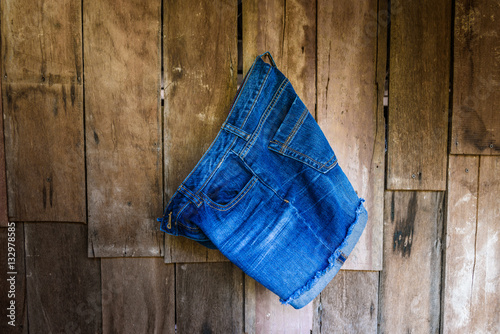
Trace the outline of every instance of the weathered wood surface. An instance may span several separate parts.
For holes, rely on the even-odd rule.
[[[163,236],[155,219],[162,214],[162,128],[160,112],[160,75],[161,71],[160,48],[161,1],[109,1],[89,1],[85,3],[83,24],[84,34],[86,137],[89,239],[89,256],[101,257],[150,256],[163,256]]]
[[[165,264],[161,258],[114,258],[101,260],[101,272],[103,333],[175,333],[175,287],[174,264]]]
[[[8,222],[8,217],[7,194],[7,190],[5,164],[4,136],[3,120],[2,99],[2,95],[0,91],[0,226],[1,227],[6,227]],[[2,76],[0,76],[0,90],[2,85]],[[1,56],[0,59],[0,68],[2,68],[1,63]]]
[[[497,1],[483,0],[456,0],[455,6],[453,81],[453,105],[451,154],[475,154],[500,155],[500,59],[499,55],[500,45],[500,39],[498,25],[498,18],[500,14],[500,8]]]
[[[243,284],[244,276],[243,272],[231,263],[198,263],[176,264],[176,305],[177,327],[178,333],[244,333]]]
[[[1,9],[2,73],[4,82],[20,82],[53,84],[57,83],[64,84],[76,83],[81,84],[82,66],[82,38],[81,15],[81,0],[61,0],[56,2],[39,0],[19,0],[13,1],[1,0],[0,5]]]
[[[26,284],[27,288],[28,320],[30,333],[96,333],[101,332],[102,323],[101,304],[100,259],[87,259],[87,225],[81,224],[59,223],[25,223]]]
[[[9,213],[10,221],[50,221],[85,222],[85,176],[82,97],[82,86],[78,84],[53,84],[7,83],[3,82],[3,91],[5,123],[5,143]]]
[[[500,332],[500,244],[498,235],[500,230],[500,201],[498,195],[500,191],[500,182],[498,176],[500,169],[500,157],[450,156],[448,193],[447,224],[446,262],[445,273],[445,288],[443,312],[443,333],[493,333]]]
[[[81,2],[73,0],[66,0],[56,5],[50,2],[21,0],[23,1],[1,1],[2,77],[5,148],[9,204],[9,216],[16,221],[85,221],[85,177],[83,131],[82,87],[81,82],[82,65],[81,36]]]
[[[237,2],[187,1],[164,0],[164,24],[164,72],[165,94],[164,139],[165,196],[166,202],[172,197],[178,187],[210,146],[227,115],[233,98],[236,93],[237,65]],[[217,251],[210,250],[189,239],[165,235],[165,262],[191,262],[222,261],[226,259]]]
[[[266,0],[262,1],[252,0],[243,2],[242,14],[243,34],[243,70],[245,75],[256,57],[266,51],[270,51],[278,67],[289,79],[295,90],[312,114],[315,116],[316,102],[316,0],[303,0]]]
[[[24,242],[24,230],[23,223],[15,223],[14,228],[4,227],[0,228],[0,268],[3,268],[0,272],[0,303],[1,311],[0,332],[13,334],[28,333],[27,318],[26,288],[25,267]],[[12,258],[8,249],[9,243],[14,244],[15,254],[15,264],[8,260]],[[14,325],[9,324],[13,319],[9,317],[12,313],[7,308],[11,307],[12,299],[15,303],[15,320],[12,322]]]
[[[378,298],[379,272],[355,271],[345,271],[341,270],[321,293],[321,297],[314,300],[314,325],[312,333],[317,334],[323,333],[327,334],[332,333],[358,333],[362,334],[377,333]]]
[[[385,196],[384,219],[384,260],[381,274],[379,313],[380,333],[439,333],[441,273],[443,206],[444,192],[386,192]]]
[[[260,333],[277,333],[290,334],[309,333],[312,329],[313,321],[312,302],[303,308],[298,310],[289,305],[282,305],[279,301],[279,297],[247,275],[245,275],[245,333],[251,334]]]
[[[318,33],[317,92],[318,98],[317,120],[335,152],[340,164],[359,196],[366,199],[365,205],[369,213],[369,221],[360,241],[346,263],[343,269],[381,270],[382,264],[382,236],[384,176],[384,129],[382,100],[378,104],[379,94],[383,94],[385,75],[377,76],[377,62],[385,65],[385,54],[381,53],[377,60],[377,39],[387,40],[385,34],[377,35],[377,0],[365,1],[344,1],[340,3],[323,0],[318,1]],[[349,29],[346,29],[345,22],[350,22]],[[378,84],[381,92],[377,91]],[[380,70],[385,71],[381,66]]]
[[[449,81],[450,63],[450,47],[451,1],[442,1],[426,0],[417,2],[413,1],[399,1],[391,7],[390,62],[387,170],[387,189],[396,190],[446,190],[446,177],[448,122]]]

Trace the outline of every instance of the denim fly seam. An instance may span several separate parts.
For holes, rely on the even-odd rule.
[[[363,199],[359,198],[338,163],[337,158],[320,128],[285,76],[277,68],[271,56],[271,65],[262,60],[262,55],[255,60],[236,95],[226,120],[207,151],[171,197],[161,220],[160,229],[166,233],[190,238],[209,248],[217,249],[246,273],[279,296],[282,303],[301,308],[315,298],[335,275],[346,260],[363,232],[367,219],[367,213],[363,205]]]

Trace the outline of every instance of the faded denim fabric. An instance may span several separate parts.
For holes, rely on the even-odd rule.
[[[267,52],[256,59],[237,94],[227,118],[213,143],[170,200],[161,222],[161,230],[168,234],[190,238],[210,248],[216,248],[246,273],[279,296],[282,303],[301,308],[313,300],[334,277],[353,249],[366,225],[367,213],[363,205],[364,200],[359,198],[341,168],[333,151],[319,126],[295,92],[289,81],[277,68],[273,60],[271,65],[263,61],[263,55],[271,56]]]

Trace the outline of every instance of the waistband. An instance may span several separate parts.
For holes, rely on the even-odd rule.
[[[247,73],[235,97],[227,117],[215,139],[194,168],[177,189],[167,205],[163,217],[157,219],[161,223],[160,230],[173,235],[179,235],[180,230],[178,225],[182,225],[182,235],[195,240],[210,248],[216,248],[195,224],[185,221],[181,222],[179,218],[190,204],[199,207],[203,204],[203,198],[197,194],[209,180],[227,153],[235,144],[237,140],[244,143],[241,154],[243,155],[247,153],[265,120],[265,116],[273,107],[285,89],[293,90],[287,78],[278,70],[270,53],[266,52],[256,58],[252,66]],[[271,64],[266,63],[263,59],[265,55],[269,57]]]

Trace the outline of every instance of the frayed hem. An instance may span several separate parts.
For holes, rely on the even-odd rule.
[[[347,259],[362,233],[366,224],[366,219],[360,221],[361,214],[366,211],[363,205],[364,199],[360,199],[356,212],[356,218],[349,228],[347,234],[342,243],[328,259],[329,265],[321,271],[317,271],[314,277],[311,279],[303,286],[294,292],[289,298],[285,299],[280,298],[281,304],[286,305],[290,304],[295,300],[302,296],[305,293],[310,290],[329,272],[335,267],[336,267],[337,272]],[[354,236],[353,235],[353,231],[359,229],[361,226],[361,231]],[[354,237],[355,240],[350,240]]]

